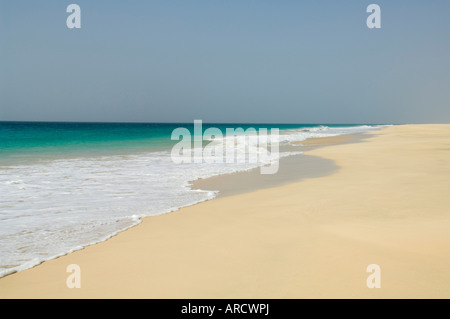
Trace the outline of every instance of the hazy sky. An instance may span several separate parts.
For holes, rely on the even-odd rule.
[[[403,123],[450,122],[450,1],[362,1],[204,0],[118,1],[46,0],[40,1],[0,0],[0,120],[93,121],[186,122],[198,119],[208,122],[336,123]],[[376,2],[381,8],[381,29],[369,29],[366,25],[366,6]],[[81,6],[81,29],[68,29],[66,8],[71,2]]]

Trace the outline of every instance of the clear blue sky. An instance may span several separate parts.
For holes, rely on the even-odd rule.
[[[97,121],[191,122],[195,119],[212,122],[333,123],[409,123],[450,122],[450,2],[442,0],[430,1],[312,1],[239,0],[171,1],[44,0],[40,1],[0,0],[0,120]],[[382,29],[368,29],[366,25],[366,6],[375,2],[381,6]],[[66,8],[71,2],[81,6],[81,29],[68,29],[66,25]]]

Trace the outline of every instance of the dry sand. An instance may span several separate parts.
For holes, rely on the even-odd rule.
[[[306,154],[333,160],[340,169],[327,176],[303,179],[294,183],[216,199],[160,216],[145,218],[141,224],[104,242],[44,263],[36,267],[0,279],[0,297],[67,298],[298,298],[450,298],[450,125],[407,125],[385,128],[363,142],[328,146],[310,150]],[[66,287],[66,266],[77,263],[81,268],[81,289]],[[366,266],[377,263],[381,268],[381,288],[368,289]]]

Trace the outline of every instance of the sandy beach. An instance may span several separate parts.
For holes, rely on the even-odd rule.
[[[0,279],[0,298],[450,298],[450,125],[404,125],[384,128],[355,143],[348,142],[344,139],[333,145],[325,145],[307,150],[304,154],[336,165],[325,174],[306,175],[295,181],[221,197],[167,214],[145,218],[142,223],[103,242]],[[75,263],[81,267],[81,288],[68,289],[66,267]],[[375,263],[381,268],[381,288],[368,288],[366,267]]]

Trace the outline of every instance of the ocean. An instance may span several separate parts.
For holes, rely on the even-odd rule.
[[[203,190],[194,190],[189,187],[191,182],[197,179],[251,169],[263,165],[262,163],[187,163],[177,164],[172,161],[171,150],[178,141],[171,140],[173,129],[184,127],[194,134],[194,123],[74,123],[52,122],[0,122],[0,277],[34,266],[42,262],[105,240],[121,231],[138,224],[141,217],[170,213],[183,207],[214,198],[218,192]],[[220,129],[225,135],[225,128],[279,128],[281,146],[315,137],[324,137],[365,132],[378,129],[381,125],[273,124],[203,124],[203,130],[213,127]],[[300,152],[283,152],[282,156],[294,155]]]

